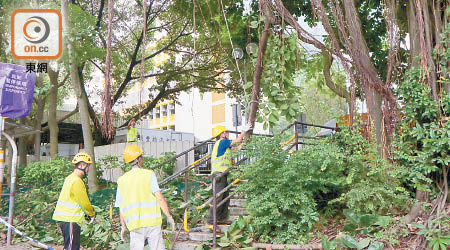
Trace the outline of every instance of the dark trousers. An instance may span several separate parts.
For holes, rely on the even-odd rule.
[[[63,236],[64,240],[64,250],[79,250],[80,248],[80,227],[77,223],[73,222],[60,222],[59,224],[62,231]]]
[[[217,220],[218,221],[222,221],[227,219],[228,213],[229,200],[228,200],[221,206],[217,208],[216,216]],[[223,189],[227,186],[228,186],[227,175],[225,175],[221,177],[216,179],[216,193],[220,192]],[[209,213],[209,215],[207,221],[208,224],[213,224],[213,207],[211,207]],[[221,196],[217,198],[217,205],[223,200],[228,197],[228,190],[221,195]],[[216,176],[220,174],[221,173],[215,172],[212,177],[214,178]]]

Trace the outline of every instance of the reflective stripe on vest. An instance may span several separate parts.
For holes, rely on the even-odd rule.
[[[120,205],[120,211],[124,218],[127,228],[131,231],[141,228],[161,225],[162,223],[160,207],[155,196],[151,191],[151,178],[153,171],[150,170],[137,168],[129,171],[119,178],[117,182],[118,184],[118,189],[122,198],[122,201]]]
[[[222,156],[218,157],[217,158],[219,143],[220,145],[221,140],[219,140],[215,143],[211,156],[212,157],[211,162],[212,167],[211,170],[211,174],[215,173],[216,172],[223,172],[227,170],[231,165],[231,155],[230,150],[228,147],[225,152]]]
[[[132,127],[130,127],[127,131],[127,142],[137,142],[137,140],[138,130],[136,128]]]
[[[71,188],[74,183],[78,181],[83,181],[79,177],[72,173],[72,174],[67,177],[66,178],[58,200],[52,219],[57,221],[72,222],[80,222],[84,220],[84,213],[80,205],[75,201],[71,197]]]

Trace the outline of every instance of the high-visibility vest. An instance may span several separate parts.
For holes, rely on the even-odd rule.
[[[215,172],[223,172],[227,170],[231,165],[231,153],[229,148],[227,148],[225,152],[222,156],[218,157],[217,158],[219,143],[220,145],[221,140],[219,140],[215,143],[211,156],[211,165],[212,163],[211,172],[212,175]]]
[[[72,199],[70,194],[71,188],[74,183],[78,181],[82,181],[80,177],[79,177],[73,173],[66,178],[57,203],[52,219],[57,221],[72,222],[80,222],[84,220],[84,213],[80,205],[76,201]]]
[[[130,231],[145,227],[157,226],[162,224],[161,213],[159,204],[155,196],[151,191],[151,178],[153,171],[139,168],[137,169],[132,169],[119,178],[117,182],[122,201],[120,205],[120,212],[123,216],[127,227]]]
[[[127,142],[137,142],[138,134],[138,130],[136,128],[132,127],[130,127],[127,131]]]

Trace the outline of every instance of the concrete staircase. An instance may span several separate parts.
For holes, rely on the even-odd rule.
[[[173,249],[178,250],[194,250],[198,246],[205,242],[212,240],[213,236],[212,232],[193,232],[187,233],[182,230],[179,234],[177,240]],[[230,216],[227,224],[222,224],[218,225],[218,226],[222,232],[227,231],[230,224],[241,215],[245,217],[248,215],[245,205],[246,199],[237,199],[239,198],[233,199],[233,197],[230,201],[229,210]],[[179,225],[181,227],[183,226]],[[220,235],[217,236],[220,237]]]

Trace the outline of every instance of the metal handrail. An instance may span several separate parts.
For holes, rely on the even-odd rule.
[[[328,129],[335,130],[339,130],[339,128],[337,127],[333,127],[318,125],[307,123],[297,121],[293,122],[296,124],[300,124],[301,125],[315,127]],[[293,125],[292,123],[288,128]]]
[[[176,178],[180,176],[184,173],[191,169],[196,167],[196,166],[200,165],[205,162],[211,158],[209,155],[205,155],[205,156],[201,158],[190,164],[184,168],[180,170],[174,174],[161,181],[160,184],[162,186],[170,182]]]
[[[160,163],[150,168],[152,170],[160,167],[170,162],[175,160],[181,156],[182,156],[202,146],[203,146],[208,143],[212,141],[213,141],[214,137],[213,137],[209,139],[202,142],[203,143],[198,144],[193,147],[186,150],[172,157],[167,160]]]

